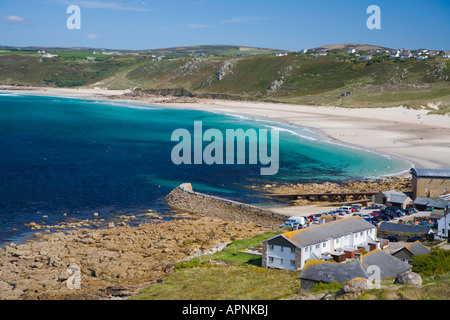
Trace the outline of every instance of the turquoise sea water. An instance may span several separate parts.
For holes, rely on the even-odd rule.
[[[410,169],[410,164],[405,161],[365,150],[337,144],[308,129],[241,116],[188,110],[171,109],[131,103],[20,95],[0,93],[0,242],[12,240],[28,230],[22,223],[45,221],[49,225],[75,217],[80,219],[93,218],[92,213],[99,212],[102,218],[111,218],[119,214],[133,214],[153,208],[170,219],[170,210],[166,207],[163,197],[180,183],[191,182],[195,190],[249,203],[268,206],[276,204],[274,200],[263,197],[260,192],[247,186],[251,185],[284,182],[300,182],[356,179],[397,173]],[[270,129],[277,128],[280,132],[279,170],[276,176],[260,176],[261,165],[174,165],[171,159],[171,150],[177,143],[171,141],[172,132],[181,127],[193,132],[194,121],[202,121],[204,129],[215,128],[223,132],[227,129]]]

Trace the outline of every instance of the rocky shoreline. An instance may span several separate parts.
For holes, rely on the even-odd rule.
[[[404,192],[410,192],[412,189],[412,181],[410,177],[406,176],[401,176],[399,177],[388,177],[383,179],[354,181],[346,181],[331,183],[332,182],[302,184],[300,183],[296,184],[274,185],[266,185],[263,187],[263,191],[275,194],[296,194],[319,193],[335,193],[358,192],[369,192],[393,190]],[[310,201],[305,199],[293,200],[293,204],[297,206],[316,204],[319,202]],[[320,204],[325,204],[325,202],[320,202]]]
[[[160,221],[142,224],[136,227],[131,227],[124,221],[118,225],[111,223],[104,229],[81,228],[76,225],[74,229],[43,232],[42,227],[30,226],[39,232],[35,233],[36,238],[21,245],[11,243],[0,249],[0,300],[50,300],[77,299],[88,300],[111,299],[123,299],[134,295],[147,286],[162,280],[177,262],[221,250],[229,242],[254,236],[270,229],[250,222],[238,222],[199,215],[192,215],[181,212],[178,219],[164,222]],[[80,288],[73,289],[77,275],[73,270],[80,270]]]

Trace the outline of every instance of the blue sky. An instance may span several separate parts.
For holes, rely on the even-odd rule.
[[[119,49],[149,49],[192,45],[223,44],[295,50],[328,44],[347,43],[362,43],[397,48],[411,48],[450,49],[450,0],[308,0],[159,0],[0,0],[0,45],[23,46],[46,46],[89,47]],[[65,12],[69,5],[78,5],[81,10],[81,30],[69,30],[65,24],[70,15]],[[378,5],[381,10],[381,30],[369,30],[365,24],[370,15],[365,12],[370,5]]]

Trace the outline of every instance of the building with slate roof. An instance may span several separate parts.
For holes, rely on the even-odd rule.
[[[441,199],[437,199],[422,197],[417,197],[414,201],[413,203],[415,208],[416,208],[421,211],[422,211],[430,209],[444,209],[448,206],[450,205],[450,201]]]
[[[375,249],[381,245],[377,241],[377,231],[375,226],[358,216],[338,220],[293,231],[278,235],[263,242],[262,267],[292,270],[302,269],[307,261],[312,259],[317,260],[333,260],[341,262],[354,257],[354,253],[358,251],[370,251]]]
[[[429,254],[429,249],[422,244],[421,242],[417,241],[416,241],[390,254],[396,258],[400,260],[405,262],[409,262],[413,261],[413,257],[417,255]]]
[[[433,232],[431,227],[420,226],[414,225],[409,225],[405,224],[397,223],[382,222],[378,228],[379,231],[383,231],[400,232],[404,233],[423,234],[429,234]]]
[[[410,172],[412,175],[413,198],[415,199],[418,197],[433,198],[437,198],[450,190],[450,169],[432,169],[416,168],[412,168]]]
[[[314,284],[319,283],[323,283],[327,284],[335,281],[342,284],[355,278],[362,278],[367,279],[368,277],[366,273],[358,261],[352,260],[351,262],[342,264],[334,262],[320,262],[308,264],[305,267],[302,271],[300,277],[301,283],[300,281],[301,290],[310,291],[314,289]]]
[[[390,205],[392,206],[399,207],[405,209],[409,206],[408,205],[412,203],[412,199],[405,194],[405,193],[393,190],[389,190],[391,191],[380,191],[374,198],[374,202],[378,204]]]
[[[371,277],[373,277],[375,273],[379,272],[380,279],[387,278],[394,278],[398,275],[409,270],[413,267],[407,263],[400,260],[395,257],[384,251],[379,250],[375,250],[362,256],[361,264],[366,273]]]

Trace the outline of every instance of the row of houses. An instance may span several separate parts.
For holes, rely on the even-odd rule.
[[[439,51],[433,50],[421,49],[414,51],[409,50],[405,49],[402,49],[398,50],[394,50],[389,52],[390,54],[389,58],[394,59],[392,58],[407,59],[413,58],[417,60],[425,60],[425,59],[437,56],[442,52]],[[450,51],[445,51],[441,53],[443,58],[449,58],[450,56]]]

